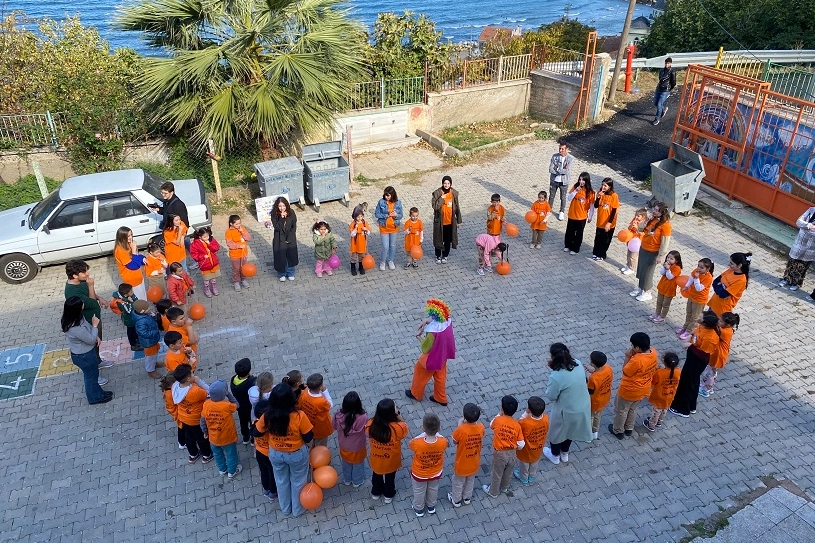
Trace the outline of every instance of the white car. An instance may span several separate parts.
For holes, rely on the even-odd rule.
[[[165,180],[142,169],[131,169],[98,173],[69,178],[57,189],[40,202],[0,212],[0,279],[8,283],[17,284],[29,281],[36,276],[41,266],[63,263],[69,260],[113,254],[116,232],[120,226],[130,227],[138,246],[145,246],[151,238],[160,233],[159,225],[163,216],[147,208],[148,204],[162,203],[160,187]],[[211,225],[211,215],[203,185],[198,179],[173,181],[176,195],[187,205],[191,229]]]

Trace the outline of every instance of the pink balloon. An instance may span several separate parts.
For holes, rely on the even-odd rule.
[[[333,269],[337,269],[339,268],[341,264],[340,259],[336,254],[333,254],[328,260],[328,262],[329,266]]]
[[[634,237],[628,242],[627,247],[630,252],[635,252],[633,253],[639,252],[641,245],[641,241],[638,237]]]

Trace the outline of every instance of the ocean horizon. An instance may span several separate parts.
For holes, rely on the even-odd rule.
[[[475,41],[485,26],[494,25],[529,30],[560,19],[565,15],[582,23],[595,27],[600,35],[617,35],[621,32],[628,4],[627,0],[574,0],[568,3],[557,2],[552,0],[473,0],[460,4],[455,10],[449,9],[449,4],[420,0],[405,2],[397,0],[350,0],[348,4],[352,10],[352,16],[362,21],[368,28],[372,27],[378,13],[385,12],[400,13],[407,9],[416,13],[423,13],[436,23],[437,30],[441,31],[444,39],[454,42]],[[88,0],[81,4],[68,0],[1,0],[0,5],[2,11],[22,10],[30,17],[49,17],[60,20],[68,15],[78,15],[84,25],[96,27],[104,39],[108,41],[112,48],[130,47],[143,54],[155,54],[156,50],[146,46],[137,33],[123,32],[113,27],[113,17],[118,6],[134,3],[130,1],[108,2],[97,0]],[[637,5],[634,17],[642,15],[647,17],[653,13],[649,6]]]

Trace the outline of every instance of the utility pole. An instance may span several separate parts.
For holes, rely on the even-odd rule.
[[[636,0],[629,0],[629,4],[621,36],[620,46],[617,55],[608,97],[608,101],[613,103],[615,98],[618,79],[620,74],[621,66],[624,57],[628,39],[629,31],[633,17],[633,15],[636,5]]]

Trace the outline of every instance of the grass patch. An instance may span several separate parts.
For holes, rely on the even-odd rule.
[[[21,178],[15,184],[8,184],[0,183],[0,211],[1,211],[28,204],[39,202],[42,198],[35,176],[30,174]],[[45,181],[49,193],[59,186],[61,182],[46,176]]]
[[[465,151],[481,146],[526,134],[535,130],[529,126],[537,122],[527,116],[520,116],[499,121],[472,123],[449,128],[444,130],[438,135],[458,150]]]

